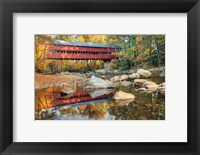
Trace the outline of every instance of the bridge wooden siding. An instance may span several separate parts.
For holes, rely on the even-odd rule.
[[[67,54],[53,53],[55,54],[47,53],[49,54],[45,54],[44,58],[47,59],[58,59],[73,60],[107,60],[116,59],[117,57],[113,55],[103,55],[97,54],[99,55],[89,54]]]
[[[47,59],[53,59],[72,60],[102,60],[106,61],[108,60],[117,59],[117,56],[112,54],[115,52],[118,52],[119,49],[112,48],[96,47],[92,47],[92,44],[91,47],[76,46],[60,45],[55,45],[51,44],[45,45],[42,44],[38,46],[40,47],[39,48],[44,50],[42,51],[48,51],[48,52],[44,54],[44,58]]]

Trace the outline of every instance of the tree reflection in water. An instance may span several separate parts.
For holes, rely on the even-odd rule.
[[[121,90],[122,91],[133,93],[135,96],[135,100],[123,100],[117,101],[113,100],[109,97],[102,99],[97,100],[65,105],[48,108],[37,111],[35,116],[36,120],[165,120],[165,103],[164,98],[157,98],[154,94],[148,93],[135,92],[133,87],[120,87],[114,90],[113,95],[117,91]],[[51,98],[45,99],[44,94],[49,91],[45,90],[41,90],[36,93],[36,104],[41,104],[42,102],[43,107],[54,100]],[[55,92],[59,90],[55,90]]]

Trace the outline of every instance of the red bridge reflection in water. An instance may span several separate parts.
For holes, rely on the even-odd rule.
[[[87,101],[94,101],[109,98],[113,97],[113,95],[112,91],[104,94],[100,94],[99,96],[91,96],[89,92],[87,90],[77,89],[74,93],[68,94],[60,92],[62,91],[57,92],[53,92],[51,93],[45,94],[45,98],[51,99],[51,102],[44,105],[45,104],[36,104],[36,108],[35,106],[36,111],[39,111],[43,109],[47,109],[53,107],[60,106],[64,105],[73,104],[79,103]]]

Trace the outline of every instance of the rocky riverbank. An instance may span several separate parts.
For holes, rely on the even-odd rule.
[[[66,93],[70,93],[74,92],[77,87],[90,90],[93,89],[112,89],[116,88],[120,86],[129,87],[133,87],[136,91],[144,93],[156,93],[156,96],[160,97],[164,97],[165,95],[165,82],[159,83],[152,80],[152,76],[155,76],[151,71],[142,69],[138,69],[136,72],[132,71],[121,72],[116,70],[111,72],[112,71],[107,71],[103,69],[100,70],[95,70],[95,72],[80,73],[66,72],[61,72],[60,74],[48,75],[36,74],[35,77],[36,80],[35,87],[37,89],[49,88],[58,87],[62,88],[62,91]],[[121,93],[126,93],[124,92],[119,92],[118,96],[124,96],[119,94]],[[125,96],[130,96],[133,94],[128,94]],[[159,76],[157,71],[156,73],[158,77]]]
[[[97,89],[114,88],[122,86],[127,87],[132,87],[137,91],[144,93],[153,93],[158,97],[164,97],[165,95],[165,82],[160,83],[156,83],[152,81],[151,80],[152,73],[150,71],[142,69],[137,69],[139,70],[135,73],[127,74],[116,75],[112,77],[109,79],[104,79],[97,77],[93,75],[92,76],[88,82],[86,88],[89,89]],[[128,94],[128,93],[125,95],[124,96],[125,92],[116,92],[114,99],[129,99],[131,98],[128,98],[134,94]],[[116,97],[116,93],[117,95],[119,97]],[[135,97],[133,95],[132,99]]]
[[[83,82],[87,81],[87,78],[81,76],[73,75],[60,75],[58,74],[54,75],[50,75],[36,74],[35,77],[35,89],[54,88],[52,87],[63,87],[67,88],[65,87],[72,88],[78,86],[80,86],[81,87]]]

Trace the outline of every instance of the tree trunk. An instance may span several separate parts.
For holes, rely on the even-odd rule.
[[[152,42],[152,36],[150,34],[150,48],[149,55],[151,55],[152,51],[152,46],[151,48]]]
[[[161,67],[160,57],[159,54],[160,52],[159,43],[155,42],[156,44],[156,49],[158,61],[159,67]]]
[[[46,44],[43,50],[42,49],[42,54],[41,55],[43,54],[43,56],[42,63],[43,61],[42,71],[44,71],[45,61],[44,57],[46,49]],[[40,60],[41,58],[42,56],[40,56]]]

